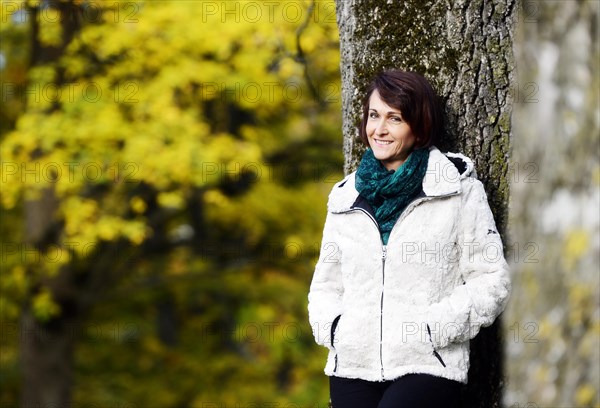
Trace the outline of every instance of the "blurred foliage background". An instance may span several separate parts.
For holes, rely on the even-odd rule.
[[[328,398],[326,377],[321,373],[326,352],[315,347],[306,314],[306,294],[319,248],[327,193],[342,174],[339,45],[333,1],[251,2],[169,1],[2,1],[1,28],[2,117],[1,138],[2,176],[2,268],[0,314],[2,325],[0,370],[2,407],[37,401],[42,389],[72,390],[72,401],[84,407],[203,407],[212,404],[278,404],[325,405]]]
[[[517,74],[512,89],[515,104],[513,114],[513,150],[509,173],[511,183],[509,260],[512,264],[513,294],[505,314],[506,372],[508,379],[505,398],[508,407],[600,407],[600,38],[599,34],[600,2],[593,1],[523,1],[520,6],[515,41]]]

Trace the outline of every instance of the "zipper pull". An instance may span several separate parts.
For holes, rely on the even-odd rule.
[[[387,246],[385,245],[382,246],[382,252],[383,250],[382,256],[383,260],[385,260],[387,256]]]

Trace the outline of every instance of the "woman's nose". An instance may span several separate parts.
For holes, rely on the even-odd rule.
[[[386,127],[385,120],[380,120],[380,121],[377,125],[376,130],[376,134],[378,135],[382,135],[387,133],[387,129]]]

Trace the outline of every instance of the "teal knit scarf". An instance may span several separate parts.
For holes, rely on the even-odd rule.
[[[369,203],[372,207],[378,224],[383,243],[387,244],[391,230],[397,220],[410,201],[421,191],[422,182],[426,173],[429,155],[428,149],[424,148],[414,150],[407,159],[396,171],[392,170],[388,171],[374,155],[370,147],[364,154],[357,171],[355,185],[356,189]]]

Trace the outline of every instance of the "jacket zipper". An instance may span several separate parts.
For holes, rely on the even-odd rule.
[[[382,283],[380,301],[380,359],[381,375],[381,379],[383,382],[385,378],[384,374],[383,357],[383,306],[384,298],[385,276],[385,263],[387,256],[387,246],[380,240],[382,248]],[[359,207],[355,207],[350,210],[363,212],[365,214],[372,220],[374,224],[377,229],[377,233],[380,234],[379,230],[379,226],[375,218],[367,211]],[[336,368],[337,366],[337,360],[336,362]]]
[[[380,355],[381,377],[381,381],[385,380],[383,360],[383,309],[385,280],[385,263],[387,256],[387,244],[386,246],[380,238],[382,249],[382,284],[380,310]],[[409,203],[402,213],[401,215],[392,228],[392,231],[405,217],[412,209],[422,202],[438,198],[443,198],[455,195],[459,193],[458,191],[438,196],[428,196],[416,199]],[[379,235],[379,226],[375,218],[367,211],[359,207],[353,207],[348,211],[343,211],[341,212],[359,211],[368,216],[373,222]],[[335,360],[335,370],[336,372],[338,363],[336,353]],[[441,356],[439,358],[441,361]]]
[[[381,293],[380,316],[380,356],[381,372],[381,376],[382,382],[385,378],[384,374],[383,355],[383,311],[384,299],[385,277],[385,264],[387,256],[387,246],[382,244],[382,284]]]

